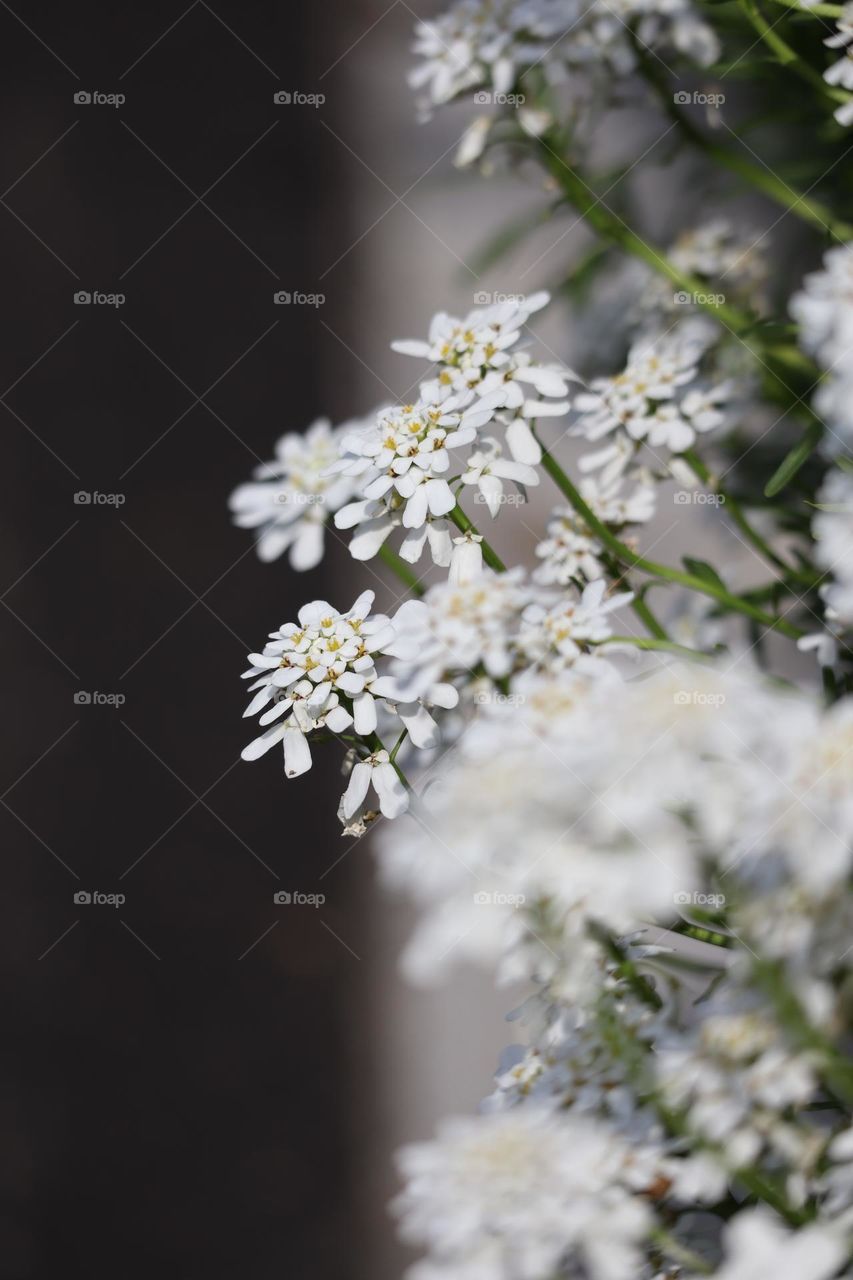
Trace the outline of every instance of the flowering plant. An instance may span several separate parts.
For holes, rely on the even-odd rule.
[[[418,24],[413,81],[424,117],[456,98],[489,107],[466,128],[457,163],[538,174],[556,217],[573,210],[597,236],[591,256],[551,284],[601,336],[594,359],[543,358],[531,324],[551,302],[548,292],[484,301],[462,316],[436,315],[422,338],[394,342],[394,350],[427,366],[414,401],[280,440],[274,461],[232,495],[236,523],[256,530],[262,560],[288,553],[294,570],[317,565],[326,535],[349,531],[355,561],[379,560],[409,594],[391,613],[375,613],[370,590],[345,611],[315,599],[271,634],[247,671],[262,732],[242,753],[250,761],[282,743],[288,779],[311,768],[311,743],[341,742],[347,778],[338,812],[347,835],[374,827],[382,878],[417,902],[420,917],[401,961],[412,982],[439,982],[462,958],[531,988],[513,1020],[524,1035],[506,1053],[479,1116],[448,1121],[435,1139],[400,1153],[404,1188],[395,1206],[405,1236],[428,1252],[413,1280],[767,1280],[829,1280],[853,1276],[853,944],[853,228],[835,211],[849,205],[848,128],[853,121],[851,6],[793,0],[458,0],[442,18]],[[637,212],[587,169],[599,122],[625,105],[658,109],[699,165],[706,201],[727,194],[719,172],[731,171],[803,226],[793,250],[773,264],[767,239],[718,216],[684,220],[669,250],[647,238]],[[690,555],[679,566],[653,558],[652,520],[668,501],[676,517],[731,531],[740,551],[718,567]],[[548,491],[552,505],[530,563],[507,566],[495,546],[504,525]],[[738,65],[771,109],[753,145],[748,103],[722,116],[724,78]],[[799,123],[778,127],[796,76]],[[595,312],[616,282],[620,320]],[[713,87],[687,90],[698,67]],[[710,107],[703,125],[687,107]]]

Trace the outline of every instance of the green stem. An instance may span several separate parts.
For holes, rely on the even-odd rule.
[[[379,553],[380,558],[411,591],[418,596],[422,596],[425,592],[416,573],[386,542],[382,544]]]
[[[485,538],[481,535],[476,527],[464,512],[458,502],[455,508],[449,513],[449,517],[462,533],[470,533],[481,539],[481,546],[484,559],[487,565],[497,572],[502,573],[506,571],[506,566]]]
[[[400,743],[399,740],[394,749],[394,757],[389,753],[389,761],[393,766],[401,782],[411,794],[414,794],[412,787],[404,773],[396,761],[396,751],[399,749]],[[380,751],[388,751],[377,732],[374,732],[368,736],[365,736],[365,740],[370,747],[372,753]]]
[[[635,592],[630,606],[649,631],[652,637],[660,641],[668,641],[668,634],[643,597]],[[626,586],[630,585],[626,580]]]
[[[655,1227],[651,1233],[651,1239],[665,1256],[685,1267],[689,1267],[690,1271],[702,1274],[712,1274],[713,1266],[705,1259],[679,1242],[667,1231],[661,1227]]]
[[[408,729],[404,727],[399,736],[394,746],[389,754],[389,759],[390,763],[395,764],[398,753],[402,746],[408,735]]]
[[[538,140],[539,151],[545,165],[572,203],[591,226],[604,237],[645,262],[668,279],[680,290],[696,298],[697,303],[739,335],[754,327],[754,321],[751,316],[724,302],[718,303],[713,300],[707,282],[682,271],[669,261],[664,252],[650,245],[640,237],[620,218],[609,210],[584,181],[561,157],[547,135]]]
[[[595,922],[590,921],[587,927],[590,934],[602,947],[617,967],[618,976],[623,979],[641,1002],[655,1009],[660,1009],[663,1003],[656,990],[646,977],[641,973],[625,951],[606,929]]]
[[[791,638],[798,639],[804,632],[782,618],[772,616],[715,582],[636,555],[629,547],[622,543],[594,513],[575,486],[547,449],[543,449],[542,465],[597,537],[627,569],[638,569],[660,579],[672,582],[713,598],[723,605]]]
[[[822,1060],[822,1073],[829,1091],[849,1108],[853,1105],[853,1062],[840,1054],[830,1040],[812,1025],[779,964],[761,959],[754,964],[753,971],[758,983],[773,1003],[780,1022],[796,1045],[802,1049],[814,1051]]]
[[[744,155],[733,151],[707,137],[677,106],[668,77],[639,49],[641,70],[656,92],[666,113],[679,127],[684,137],[715,161],[735,173],[755,188],[803,220],[843,241],[853,238],[853,226],[837,219],[827,206],[805,194],[798,192],[769,169],[755,163]]]
[[[693,472],[709,489],[723,498],[726,512],[741,530],[751,545],[770,563],[787,576],[803,581],[812,581],[811,575],[805,572],[788,565],[769,545],[748,519],[739,504],[712,475],[708,467],[692,448],[684,452],[683,457]]]
[[[695,650],[672,641],[655,637],[641,637],[626,635],[615,635],[600,643],[606,645],[619,643],[630,644],[641,650],[665,651],[674,653],[692,660],[704,661],[712,661],[714,657],[699,650]]]
[[[780,64],[791,69],[815,88],[825,97],[837,103],[846,103],[850,101],[851,95],[843,90],[829,85],[818,70],[805,61],[784,39],[776,28],[776,24],[771,24],[767,22],[754,0],[740,0],[740,6],[755,30],[762,40],[775,55]]]

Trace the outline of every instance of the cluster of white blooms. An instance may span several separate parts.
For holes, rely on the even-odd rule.
[[[853,247],[834,248],[791,303],[803,345],[826,371],[815,402],[828,424],[833,467],[807,513],[791,504],[761,513],[793,535],[782,556],[727,493],[732,518],[775,576],[740,596],[710,563],[685,556],[685,570],[645,558],[641,544],[664,480],[714,475],[695,452],[711,432],[750,431],[741,411],[760,375],[743,376],[739,362],[754,355],[715,320],[704,294],[673,292],[672,279],[716,289],[723,279],[748,331],[806,361],[764,318],[769,270],[760,242],[719,217],[680,236],[671,247],[664,282],[650,280],[645,260],[627,290],[608,359],[598,350],[590,381],[531,352],[529,328],[549,294],[478,296],[467,315],[436,314],[425,338],[393,342],[394,350],[430,365],[411,400],[332,429],[327,421],[278,442],[277,457],[231,496],[236,524],[256,530],[262,560],[288,552],[294,569],[318,564],[327,527],[348,532],[354,561],[383,560],[411,592],[385,615],[366,590],[345,613],[315,599],[269,636],[246,673],[261,732],[242,752],[251,761],[281,743],[289,779],[311,768],[313,745],[335,739],[343,746],[345,783],[337,808],[345,836],[360,836],[382,817],[376,852],[385,885],[413,900],[416,920],[401,963],[413,983],[438,984],[464,961],[531,992],[512,1019],[523,1042],[508,1047],[479,1115],[442,1125],[435,1140],[406,1148],[399,1158],[404,1187],[394,1206],[405,1237],[426,1251],[411,1280],[677,1280],[850,1280],[853,1251],[853,1068],[849,1062],[853,952],[853,681],[843,670],[845,632],[853,627],[853,469],[843,455],[853,437]],[[637,47],[676,49],[706,66],[717,58],[717,40],[688,0],[459,0],[445,16],[418,25],[419,66],[412,76],[427,109],[467,94],[514,109],[528,134],[548,133],[563,82],[623,77],[637,66]],[[545,527],[507,567],[483,530],[547,483],[556,485]],[[764,631],[820,650],[826,698],[765,675]],[[847,89],[852,22],[846,9],[832,43],[846,54],[826,80]],[[481,155],[500,110],[476,122],[461,147],[465,159]],[[799,623],[823,596],[828,633],[804,636]],[[750,651],[731,620],[738,614],[756,626]],[[660,598],[667,586],[674,607],[664,627],[656,610]],[[428,553],[423,583],[411,570]]]
[[[723,408],[732,393],[730,384],[705,385],[700,372],[701,361],[709,344],[707,328],[688,321],[663,333],[642,337],[630,349],[625,369],[617,376],[593,379],[588,390],[577,395],[574,404],[577,415],[573,431],[588,441],[596,441],[615,433],[645,444],[650,450],[665,449],[676,455],[692,447],[698,435],[718,428],[727,420]]]
[[[276,460],[256,468],[254,482],[240,485],[231,496],[230,504],[237,526],[257,530],[257,551],[261,561],[272,561],[288,550],[291,567],[299,572],[316,567],[323,555],[325,528],[330,517],[350,499],[353,485],[346,477],[328,475],[329,469],[339,456],[339,442],[356,424],[348,424],[334,429],[326,419],[319,419],[303,434],[287,433],[276,444]]]
[[[667,248],[667,261],[683,275],[706,286],[704,297],[722,301],[741,298],[758,314],[767,309],[766,287],[768,282],[767,235],[736,227],[727,218],[715,217],[681,233]],[[673,287],[672,282],[653,272],[647,263],[637,261],[624,265],[623,272],[628,278],[627,287],[633,286],[641,293],[631,316],[641,323],[671,324],[676,315],[683,315],[687,309],[697,311],[700,305],[693,293]]]
[[[635,27],[639,43],[647,48],[676,50],[702,66],[713,64],[720,52],[717,37],[689,0],[621,0],[617,6],[605,0],[459,0],[440,18],[418,22],[414,50],[420,61],[410,74],[410,85],[420,94],[420,109],[426,119],[434,108],[469,93],[476,104],[516,109],[523,129],[538,136],[551,124],[550,113],[528,99],[526,73],[534,71],[555,89],[580,77],[593,78],[599,90],[613,76],[624,77],[638,65],[631,30]],[[460,148],[459,162],[471,162],[483,152],[496,112],[478,116]]]
[[[582,516],[570,507],[558,507],[553,512],[547,528],[547,537],[536,547],[536,555],[543,561],[534,574],[535,580],[545,585],[557,584],[566,587],[571,581],[596,579],[604,576],[603,546],[594,532],[589,529]],[[653,518],[656,508],[656,490],[648,470],[637,467],[626,474],[618,473],[583,477],[579,486],[581,495],[596,517],[624,538],[626,526],[646,523]]]
[[[815,554],[818,565],[831,580],[822,589],[828,620],[842,629],[853,628],[853,473],[840,469],[830,472],[818,496],[818,509],[813,519],[812,528],[815,541]]]
[[[415,1277],[498,1274],[517,1280],[554,1275],[599,1280],[652,1280],[668,1258],[683,1260],[683,1274],[758,1280],[768,1274],[833,1277],[853,1246],[848,1145],[853,1076],[835,1045],[853,975],[849,936],[853,915],[846,888],[853,870],[853,698],[821,713],[810,697],[763,682],[744,662],[727,669],[666,662],[621,683],[591,681],[575,668],[567,679],[551,670],[510,680],[504,698],[484,700],[477,719],[435,769],[421,805],[378,847],[385,880],[417,902],[421,919],[403,961],[412,980],[435,983],[463,959],[539,986],[520,1014],[529,1042],[507,1052],[481,1117],[444,1127],[435,1141],[403,1152],[406,1188],[397,1205],[407,1235],[428,1247],[430,1259],[412,1272]],[[755,1186],[776,1189],[772,1210],[737,1209]],[[826,1201],[820,1220],[792,1235],[787,1223],[811,1219]],[[673,1252],[660,1242],[671,1231]]]
[[[814,396],[814,408],[824,419],[829,430],[825,444],[830,455],[850,451],[853,444],[853,312],[853,247],[846,245],[832,248],[825,254],[823,269],[806,276],[802,290],[791,299],[790,311],[800,327],[800,341],[807,351],[814,355],[827,374]]]
[[[850,97],[836,108],[834,115],[836,120],[845,127],[853,124],[853,5],[848,1],[843,6],[837,21],[837,30],[835,34],[825,39],[824,44],[829,48],[842,50],[841,57],[824,72],[824,79],[831,85],[849,93]]]
[[[255,695],[244,713],[247,718],[260,713],[260,725],[269,727],[242,752],[244,760],[255,760],[282,742],[286,776],[296,777],[310,769],[312,763],[308,735],[324,728],[337,737],[351,733],[362,754],[354,763],[340,813],[349,822],[360,812],[371,781],[380,801],[380,811],[387,817],[396,817],[408,807],[408,795],[386,751],[374,740],[378,724],[377,705],[394,712],[415,745],[426,748],[436,744],[435,722],[416,698],[400,697],[395,681],[377,671],[374,656],[390,652],[397,635],[388,616],[370,613],[375,593],[367,590],[343,615],[325,601],[315,601],[300,608],[297,623],[287,623],[271,634],[262,652],[248,655],[252,665],[243,677],[253,681],[249,688]],[[447,687],[441,690],[429,689],[434,702],[451,707],[457,698],[454,689]]]

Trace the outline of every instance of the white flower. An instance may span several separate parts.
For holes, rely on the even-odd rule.
[[[621,1280],[641,1273],[640,1245],[651,1224],[650,1211],[639,1195],[645,1175],[644,1152],[633,1149],[602,1125],[539,1108],[530,1107],[463,1120],[447,1121],[435,1141],[403,1148],[398,1161],[407,1186],[394,1204],[406,1239],[430,1246],[438,1263],[463,1267],[491,1247],[494,1275],[506,1280],[537,1280],[559,1273],[564,1259],[594,1280]]]
[[[601,558],[605,548],[573,508],[560,506],[554,510],[547,526],[547,537],[536,547],[536,555],[543,562],[534,573],[534,580],[545,585],[557,584],[565,587],[578,578],[593,580],[604,575],[604,569]],[[615,531],[621,532],[627,524],[647,523],[655,515],[656,491],[646,471],[639,470],[626,476],[617,474],[612,478],[585,476],[580,483],[580,492],[596,516]],[[626,493],[622,491],[628,483],[633,485]]]
[[[553,607],[532,603],[524,612],[518,646],[531,663],[553,669],[561,669],[572,664],[592,645],[599,645],[613,636],[608,614],[632,601],[633,593],[621,593],[606,599],[607,582],[600,578],[586,585],[579,599],[569,596]]]
[[[853,364],[849,358],[853,346],[853,247],[845,245],[830,249],[824,256],[823,269],[806,276],[801,290],[791,298],[790,312],[800,327],[800,342],[828,372],[815,395],[815,409],[828,423],[831,431],[825,445],[830,454],[837,454],[853,440]]]
[[[251,667],[244,677],[254,680],[249,689],[256,692],[244,715],[248,717],[261,712],[260,725],[273,725],[241,752],[244,760],[255,760],[279,742],[283,742],[287,777],[295,777],[312,767],[307,735],[324,726],[337,735],[352,725],[358,735],[371,734],[377,728],[375,697],[383,695],[373,656],[393,641],[394,634],[385,615],[370,615],[374,592],[364,592],[348,612],[341,614],[325,601],[315,601],[300,608],[298,624],[288,623],[272,634],[262,653],[250,654]]]
[[[817,496],[817,510],[812,521],[816,563],[833,579],[821,589],[830,619],[838,622],[842,628],[853,626],[853,473],[839,469],[831,471]]]
[[[492,679],[501,679],[511,672],[515,659],[514,647],[524,608],[543,594],[526,583],[523,569],[499,574],[484,571],[479,577],[460,583],[442,582],[428,589],[422,600],[405,601],[394,617],[395,638],[386,652],[397,659],[393,670],[400,687],[410,699],[425,696],[434,683],[462,674],[470,675],[480,664]]]
[[[256,529],[258,557],[264,561],[272,561],[288,549],[291,567],[298,571],[311,569],[320,562],[323,552],[325,522],[352,496],[352,482],[344,476],[328,477],[328,469],[337,459],[340,440],[353,429],[355,423],[333,428],[327,419],[320,419],[303,435],[292,433],[283,436],[276,445],[276,460],[255,469],[255,482],[242,485],[231,494],[229,504],[238,527]]]
[[[444,395],[470,393],[502,405],[498,418],[506,428],[506,443],[514,461],[532,467],[541,460],[541,450],[532,433],[528,420],[550,416],[562,416],[568,412],[568,382],[577,376],[560,366],[538,364],[526,351],[514,350],[531,315],[549,303],[548,293],[538,293],[528,298],[520,297],[474,310],[461,320],[440,312],[432,321],[428,340],[400,340],[391,345],[400,353],[420,357],[440,366],[439,376],[423,386],[423,395],[437,399]]]
[[[401,524],[408,534],[400,553],[411,562],[418,559],[428,536],[436,563],[448,564],[450,552],[450,537],[442,520],[456,507],[456,498],[446,478],[451,470],[450,451],[469,445],[476,437],[478,429],[491,420],[501,396],[482,398],[465,409],[463,398],[455,397],[442,404],[419,404],[381,411],[375,426],[344,438],[341,445],[342,458],[329,470],[350,478],[362,496],[337,512],[334,522],[339,529],[360,528],[349,547],[355,559],[368,559],[375,555],[394,528]]]
[[[843,50],[842,57],[824,72],[824,78],[830,85],[837,86],[848,91],[853,91],[853,4],[848,2],[843,6],[841,14],[837,20],[837,33],[824,40],[824,44],[830,48]],[[840,105],[835,111],[835,119],[845,127],[853,123],[853,96],[849,101]]]
[[[768,1208],[742,1209],[727,1227],[725,1235],[726,1255],[724,1263],[714,1274],[716,1280],[802,1280],[830,1280],[845,1259],[847,1250],[843,1237],[828,1226],[819,1224],[803,1227],[793,1233]]]
[[[642,339],[631,348],[625,370],[615,377],[594,379],[588,392],[576,396],[574,408],[580,413],[573,432],[593,442],[612,432],[625,432],[633,441],[645,441],[651,448],[666,447],[674,453],[682,452],[693,444],[697,433],[712,430],[725,421],[717,406],[726,400],[731,388],[725,384],[713,389],[692,388],[690,393],[682,394],[682,388],[699,378],[699,364],[706,344],[706,334],[696,326],[685,324],[671,332]]]
[[[475,502],[480,501],[486,505],[492,517],[496,517],[504,500],[504,480],[512,481],[521,488],[525,485],[535,486],[539,484],[539,475],[533,467],[513,460],[503,458],[501,446],[496,440],[487,437],[482,440],[482,446],[469,456],[466,469],[461,478],[463,485],[476,486],[479,497],[475,497]]]
[[[455,539],[447,581],[456,586],[465,586],[481,577],[483,572],[482,536],[469,532]]]
[[[357,761],[353,766],[349,782],[341,801],[343,818],[350,820],[361,810],[368,791],[371,785],[378,796],[380,810],[385,817],[391,819],[398,817],[408,808],[408,794],[385,750],[381,750],[370,755],[367,759]]]

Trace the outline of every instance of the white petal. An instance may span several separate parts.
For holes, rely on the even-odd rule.
[[[371,766],[363,761],[355,764],[350,775],[349,782],[342,799],[342,808],[345,817],[350,818],[358,811],[366,796],[371,779]]]
[[[289,777],[297,777],[311,769],[312,762],[310,751],[307,740],[304,735],[296,726],[291,726],[289,723],[285,725],[284,744],[285,773]]]
[[[428,503],[427,485],[422,483],[408,501],[403,516],[402,522],[405,528],[420,528],[426,520]]]
[[[287,729],[287,725],[279,724],[264,733],[245,747],[241,753],[241,759],[248,761],[258,759],[281,740]]]
[[[527,422],[522,417],[515,417],[507,429],[506,436],[507,445],[513,458],[518,462],[528,465],[536,465],[541,461],[542,451]]]
[[[373,770],[372,783],[379,797],[381,813],[387,818],[392,819],[400,815],[408,809],[409,801],[408,793],[401,782],[393,766],[388,763],[377,765]]]
[[[398,708],[399,717],[408,730],[410,739],[414,745],[420,749],[430,749],[437,745],[439,738],[438,726],[432,716],[422,705],[412,704]]]
[[[377,723],[377,717],[374,699],[370,693],[363,692],[354,698],[353,703],[354,725],[356,733],[363,735],[368,735],[376,731]]]

